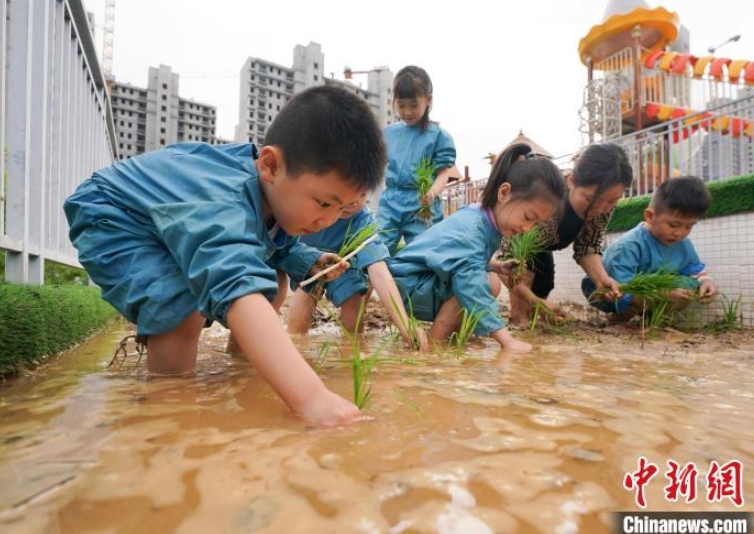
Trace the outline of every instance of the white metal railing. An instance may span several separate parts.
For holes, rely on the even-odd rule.
[[[634,183],[629,192],[630,196],[651,193],[657,185],[673,177],[684,175],[695,175],[707,182],[740,175],[754,174],[754,110],[754,94],[732,102],[724,103],[701,112],[680,117],[613,140],[625,148],[629,155],[634,172]]]
[[[79,265],[68,237],[68,226],[62,208],[64,199],[92,172],[117,160],[117,151],[113,120],[105,82],[96,57],[92,36],[81,0],[0,0],[0,145],[3,149],[0,167],[0,248],[4,249],[6,265],[5,277],[9,282],[39,284],[44,282],[44,263],[47,259],[71,265]]]

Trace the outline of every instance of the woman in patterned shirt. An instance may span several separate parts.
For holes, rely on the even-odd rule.
[[[615,297],[619,296],[618,283],[606,273],[601,260],[602,246],[608,223],[618,202],[633,179],[632,169],[625,151],[614,142],[589,145],[577,158],[572,173],[566,177],[567,193],[561,213],[540,226],[547,244],[546,251],[536,256],[528,267],[523,281],[514,288],[509,288],[511,304],[511,322],[521,324],[529,321],[538,304],[547,308],[561,318],[564,314],[557,304],[546,299],[554,287],[555,269],[552,251],[564,249],[573,243],[574,258],[597,287],[607,289],[609,294]],[[500,255],[504,257],[507,243],[503,242]]]

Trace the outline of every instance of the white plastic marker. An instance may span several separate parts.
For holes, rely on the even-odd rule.
[[[317,280],[335,269],[340,262],[339,262],[326,268],[300,283],[299,286],[303,287]],[[343,257],[341,261],[347,261],[366,247],[371,242],[379,236],[375,233],[363,242],[355,249],[344,257]]]

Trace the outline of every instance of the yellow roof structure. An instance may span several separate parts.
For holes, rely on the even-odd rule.
[[[678,15],[674,12],[669,12],[664,7],[651,8],[642,0],[610,0],[601,23],[592,27],[587,35],[580,40],[578,48],[581,61],[584,65],[588,65],[589,60],[595,64],[623,49],[630,47],[633,43],[632,35],[634,28],[638,28],[640,32],[640,42],[643,49],[656,50],[675,40],[678,34],[679,20]]]

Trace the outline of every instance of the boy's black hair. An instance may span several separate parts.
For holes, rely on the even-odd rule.
[[[676,178],[672,178],[660,185],[655,191],[649,207],[657,214],[665,212],[673,212],[685,217],[700,218],[706,214],[710,204],[710,193],[705,183],[699,178],[695,176],[685,176]]]
[[[364,100],[347,90],[336,86],[318,86],[306,90],[293,97],[280,111],[266,133],[264,144],[281,148],[287,171],[294,177],[307,171],[319,174],[335,171],[342,175],[349,183],[369,191],[375,191],[382,182],[387,161],[387,154],[381,130],[372,111]]]
[[[565,194],[565,184],[561,173],[557,166],[547,157],[536,155],[528,144],[521,143],[511,145],[497,157],[489,178],[483,191],[481,203],[483,208],[491,209],[497,204],[499,187],[505,183],[511,184],[511,200],[529,200],[536,197],[544,197],[559,205]]]
[[[433,92],[433,88],[431,80],[427,72],[422,68],[417,66],[409,65],[399,70],[394,79],[393,86],[393,100],[401,99],[412,100],[422,97],[428,98],[432,96]],[[431,102],[426,109],[424,114],[419,121],[422,130],[426,130],[430,122],[429,115],[431,108]]]

